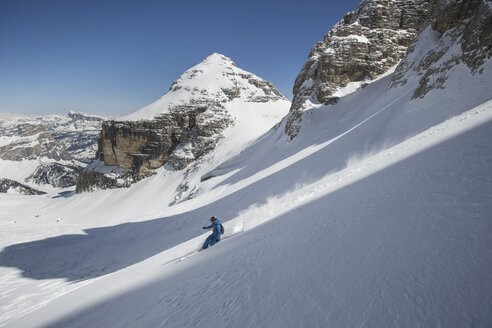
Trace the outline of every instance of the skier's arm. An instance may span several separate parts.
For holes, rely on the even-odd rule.
[[[203,227],[203,229],[209,229],[213,228],[213,224],[208,226]]]

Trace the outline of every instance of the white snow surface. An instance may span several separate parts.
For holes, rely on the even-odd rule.
[[[127,188],[74,195],[72,190],[38,196],[0,195],[0,325],[11,327],[409,327],[492,327],[492,216],[492,96],[491,65],[488,61],[482,74],[471,74],[467,67],[459,64],[450,73],[444,89],[431,90],[424,99],[410,99],[419,79],[416,73],[409,73],[407,85],[388,89],[391,74],[341,98],[336,105],[315,107],[303,114],[301,131],[292,142],[286,142],[285,120],[238,154],[233,146],[236,139],[227,139],[195,169],[176,173],[161,167],[158,173]],[[208,234],[201,229],[213,214],[221,218],[226,230],[225,239],[203,252],[196,252]],[[176,197],[184,181],[197,190],[194,198]]]

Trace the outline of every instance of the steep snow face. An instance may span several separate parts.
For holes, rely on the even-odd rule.
[[[143,108],[132,114],[118,118],[120,121],[152,119],[160,114],[166,113],[172,108],[176,106],[211,101],[218,102],[224,104],[234,100],[247,103],[260,103],[280,101],[284,103],[288,100],[283,96],[274,88],[272,84],[256,76],[237,67],[235,63],[230,59],[218,53],[214,53],[208,57],[202,62],[188,70],[175,81],[170,88],[169,92],[157,101]]]
[[[217,168],[209,179],[201,183],[202,192],[192,199],[169,207],[165,199],[175,176],[163,171],[126,189],[98,191],[92,194],[72,195],[68,193],[34,197],[28,202],[21,196],[1,195],[0,282],[0,323],[13,326],[103,327],[110,323],[117,326],[188,326],[249,327],[321,326],[340,327],[369,325],[424,326],[488,326],[492,323],[489,268],[492,258],[490,246],[492,180],[491,172],[492,152],[491,143],[492,105],[490,101],[461,108],[461,114],[442,122],[437,115],[428,123],[417,116],[408,127],[405,120],[393,119],[401,106],[410,101],[411,91],[397,87],[384,96],[389,77],[354,93],[336,105],[311,111],[298,138],[287,145],[279,131],[272,131],[239,156]],[[219,216],[225,226],[227,238],[208,250],[191,256],[207,236],[201,228],[212,214]],[[417,111],[445,112],[451,104],[457,112],[465,102],[454,105],[452,99],[447,103],[414,101],[412,108]],[[456,90],[431,90],[444,100]],[[397,141],[391,147],[381,142],[392,138]],[[408,128],[414,129],[414,137],[405,138]]]

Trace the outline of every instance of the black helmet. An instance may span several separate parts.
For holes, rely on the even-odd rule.
[[[214,216],[212,216],[210,219],[211,222],[214,222],[218,219]]]

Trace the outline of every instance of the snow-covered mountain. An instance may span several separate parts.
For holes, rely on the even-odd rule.
[[[97,142],[101,128],[101,124],[105,118],[101,116],[92,115],[74,111],[70,111],[65,115],[54,114],[46,115],[22,115],[16,114],[0,113],[0,130],[9,129],[21,124],[27,124],[42,125],[47,131],[53,135],[54,139],[64,143],[69,154],[75,159],[83,163],[90,163],[94,158],[97,147]]]
[[[0,113],[0,158],[1,178],[11,179],[21,184],[26,184],[35,189],[48,190],[55,188],[65,188],[76,184],[78,174],[85,165],[94,159],[97,148],[97,142],[103,118],[96,116],[71,111],[66,115],[24,115]]]
[[[195,170],[170,170],[158,167],[155,174],[126,188],[78,194],[67,192],[28,197],[0,195],[0,324],[16,327],[104,327],[108,326],[169,327],[348,327],[362,326],[487,327],[492,326],[492,290],[490,237],[492,205],[492,72],[490,35],[492,8],[487,1],[431,1],[431,15],[398,67],[343,96],[333,105],[316,104],[288,114],[280,123],[238,153],[233,151],[234,139],[222,138],[220,144],[229,140],[228,147],[216,146]],[[225,228],[225,239],[203,252],[197,252],[207,235],[202,229],[212,214],[220,218]],[[186,180],[200,191],[193,197],[175,197]],[[285,131],[293,114],[298,127],[294,139]]]
[[[174,111],[176,107],[194,104],[207,104],[211,102],[217,102],[223,104],[228,104],[232,102],[259,103],[286,101],[286,99],[270,82],[266,81],[251,73],[238,68],[230,58],[217,53],[213,53],[200,63],[183,73],[171,86],[168,93],[155,102],[129,115],[118,118],[122,121],[127,120],[134,121],[148,119],[152,119],[160,115]],[[243,113],[248,116],[254,113]]]
[[[232,60],[220,54],[214,53],[202,62],[183,73],[172,85],[168,93],[154,103],[116,121],[104,122],[98,150],[98,160],[88,166],[80,176],[77,186],[77,192],[105,188],[127,186],[152,174],[154,170],[164,165],[171,170],[197,170],[201,163],[214,161],[213,156],[204,157],[217,147],[230,155],[240,152],[245,145],[265,132],[278,122],[288,111],[291,103],[276,90],[272,84],[256,76],[237,67]],[[185,191],[188,197],[192,197],[196,192],[195,183],[184,179],[178,193]]]

